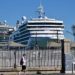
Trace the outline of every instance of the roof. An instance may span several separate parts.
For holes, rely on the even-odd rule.
[[[9,41],[11,42],[1,43],[0,42],[0,46],[9,46],[7,45],[14,47],[23,47],[27,46],[19,43],[17,43],[13,41]]]
[[[60,47],[62,45],[59,43],[53,42],[49,42],[47,46],[50,47]]]
[[[17,46],[21,47],[25,47],[25,45],[18,43],[11,41],[7,43],[10,45],[8,46],[10,46],[19,47]]]

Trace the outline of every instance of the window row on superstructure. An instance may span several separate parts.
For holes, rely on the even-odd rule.
[[[65,28],[62,26],[40,26],[36,25],[38,26],[27,26],[27,28]]]
[[[63,25],[63,23],[49,23],[43,22],[42,23],[38,22],[40,23],[36,22],[34,23],[28,23],[28,25]]]

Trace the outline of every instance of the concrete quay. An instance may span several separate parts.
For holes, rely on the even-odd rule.
[[[1,74],[6,75],[38,75],[37,72],[37,71],[28,71],[24,72],[18,71],[10,71],[6,72],[7,71],[3,72],[0,72],[0,75],[3,75]],[[55,74],[59,74],[59,72],[57,71],[52,72],[54,71],[39,71],[41,74],[42,75],[50,75]]]
[[[22,72],[0,72],[0,75],[75,75],[75,74],[67,74],[55,73],[46,73],[36,74],[36,72],[24,72],[26,73]]]

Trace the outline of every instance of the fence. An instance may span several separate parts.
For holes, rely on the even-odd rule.
[[[19,50],[6,50],[8,49],[5,50],[1,49],[0,52],[0,66],[1,70],[3,68],[8,68],[12,67],[10,68],[14,67],[15,62],[16,64],[17,65],[15,66],[20,67],[20,60],[23,54],[25,53],[26,55],[26,59],[28,60],[26,64],[27,64],[27,67],[43,67],[54,68],[58,69],[57,68],[61,69],[61,49],[45,49],[41,50],[43,49],[39,50],[23,50],[25,49],[21,50],[23,49]],[[16,53],[17,54],[14,53],[15,51]]]

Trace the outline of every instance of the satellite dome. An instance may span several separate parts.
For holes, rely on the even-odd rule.
[[[4,20],[4,24],[8,23],[6,22],[8,21]]]
[[[8,21],[4,20],[5,23]]]
[[[46,16],[43,18],[48,19],[48,17]]]
[[[23,21],[27,19],[26,16],[22,16],[22,19]]]

